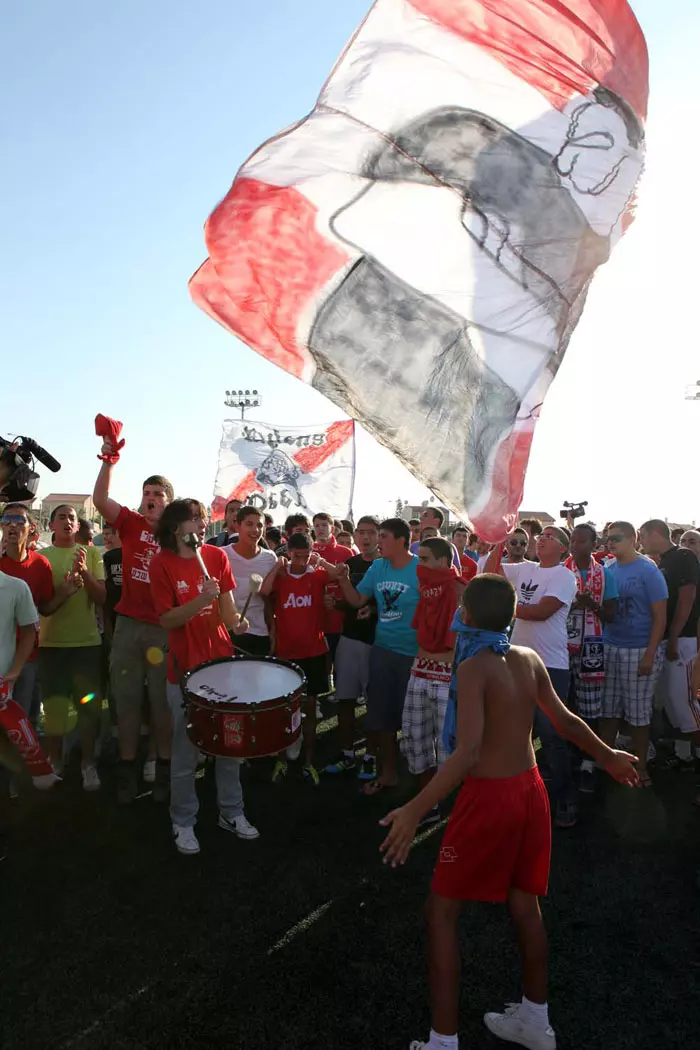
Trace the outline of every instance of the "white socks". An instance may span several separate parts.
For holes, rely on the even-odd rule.
[[[521,1019],[530,1023],[539,1028],[547,1028],[549,1024],[547,1003],[541,1004],[534,1003],[530,1001],[523,995],[519,1015]]]
[[[440,1035],[431,1029],[429,1041],[425,1046],[424,1050],[459,1050],[458,1038],[457,1034],[451,1035]]]

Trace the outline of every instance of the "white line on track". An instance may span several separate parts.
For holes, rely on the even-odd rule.
[[[329,910],[333,903],[332,899],[316,909],[285,933],[282,938],[275,943],[266,953],[269,956],[275,952],[285,947],[300,934],[305,932]]]
[[[110,1006],[99,1018],[84,1029],[76,1036],[71,1040],[61,1046],[60,1050],[69,1050],[77,1045],[90,1035],[91,1035],[103,1025],[107,1018],[131,1005],[154,986],[155,982],[143,986],[135,992]]]

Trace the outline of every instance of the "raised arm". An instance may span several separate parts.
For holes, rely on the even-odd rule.
[[[109,524],[113,524],[118,516],[122,506],[109,497],[113,464],[103,460],[96,480],[93,493],[93,501],[97,510]],[[101,452],[106,455],[114,450],[112,444],[108,439],[104,439]]]
[[[264,598],[268,598],[272,593],[275,581],[279,573],[286,568],[287,560],[283,557],[278,557],[275,565],[264,579],[259,592]]]

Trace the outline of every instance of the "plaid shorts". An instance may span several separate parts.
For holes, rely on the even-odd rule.
[[[406,693],[402,722],[401,749],[407,760],[409,771],[415,775],[423,773],[441,763],[448,757],[442,742],[442,735],[451,677],[451,664],[416,657],[413,663]]]
[[[622,648],[605,643],[605,679],[602,702],[601,717],[609,719],[624,719],[632,726],[645,726],[650,724],[653,709],[654,693],[665,660],[665,642],[657,648],[651,675],[639,677],[638,670],[639,664],[645,652],[645,648]]]
[[[580,673],[582,652],[570,652],[570,665],[573,687],[574,708],[579,717],[587,721],[593,721],[601,717],[602,702],[605,680],[601,679],[594,680],[582,679]]]

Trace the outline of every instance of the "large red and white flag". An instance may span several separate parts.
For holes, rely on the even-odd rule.
[[[355,466],[354,420],[347,420],[315,426],[279,427],[260,422],[225,420],[223,425],[212,513],[214,520],[223,517],[227,500],[237,499],[269,512],[276,521],[283,521],[290,514],[297,512],[313,514],[324,510],[335,517],[346,518],[351,514]]]
[[[194,301],[257,352],[318,389],[366,428],[459,515],[468,515],[483,536],[496,540],[512,527],[521,498],[535,422],[583,306],[590,279],[628,223],[643,156],[648,75],[645,39],[626,0],[377,0],[338,62],[309,117],[263,145],[243,166],[227,196],[211,215],[205,229],[209,257],[190,282]]]

